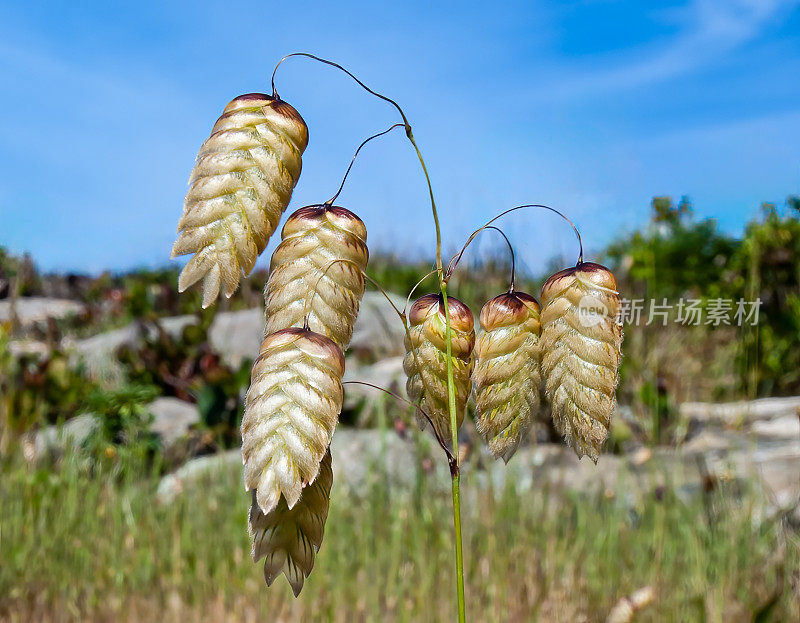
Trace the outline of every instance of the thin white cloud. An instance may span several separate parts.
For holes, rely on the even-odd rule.
[[[799,0],[693,0],[688,6],[655,16],[679,23],[680,33],[657,49],[629,50],[620,64],[618,55],[614,60],[590,59],[593,66],[601,65],[599,70],[576,70],[565,79],[556,81],[540,90],[543,97],[569,99],[600,91],[605,92],[632,89],[669,80],[704,68],[760,36],[770,26],[779,21],[800,4]]]

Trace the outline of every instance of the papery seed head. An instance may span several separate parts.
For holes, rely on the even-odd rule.
[[[420,324],[430,317],[437,314],[442,318],[446,317],[442,294],[431,293],[421,297],[414,302],[408,314],[409,322],[413,325]],[[472,313],[466,304],[455,298],[448,296],[448,308],[452,330],[467,332],[474,330],[474,319]]]
[[[493,455],[507,462],[513,456],[530,427],[533,416],[539,411],[541,377],[539,363],[540,358],[539,347],[541,326],[539,305],[533,297],[521,292],[508,292],[493,298],[483,306],[480,317],[482,330],[477,337],[474,353],[476,361],[473,376],[476,404],[476,427],[486,441]]]
[[[443,298],[436,294],[428,294],[415,301],[409,313],[409,334],[405,341],[407,351],[403,365],[408,378],[406,387],[409,397],[415,401],[421,401],[421,405],[431,418],[437,432],[445,443],[451,442],[446,356],[446,320]],[[456,413],[458,426],[463,421],[466,404],[471,388],[470,377],[473,366],[472,352],[475,343],[474,320],[471,312],[465,304],[452,297],[448,297],[448,307],[451,318],[451,349],[454,384],[456,392]],[[422,429],[426,424],[425,419],[418,415],[418,423]]]
[[[367,232],[366,227],[361,219],[351,211],[339,206],[311,205],[300,208],[289,217],[284,225],[282,232],[282,238],[286,238],[306,230],[318,227],[324,222],[328,222],[333,226],[355,236],[365,243],[367,239]]]
[[[542,292],[542,371],[545,381],[545,393],[551,404],[555,428],[580,457],[587,455],[596,462],[608,434],[616,402],[615,392],[619,377],[618,370],[621,358],[622,330],[616,317],[620,304],[616,281],[612,273],[606,268],[598,264],[587,262],[555,274],[545,282]]]
[[[285,574],[296,598],[313,567],[316,555],[322,543],[330,501],[330,492],[333,478],[330,449],[321,461],[319,474],[313,483],[304,488],[298,501],[290,510],[285,498],[281,496],[277,506],[267,514],[263,513],[257,501],[258,493],[254,491],[248,521],[248,528],[252,543],[251,555],[255,562],[264,557],[264,579],[269,587],[281,573]]]
[[[265,331],[269,333],[287,327],[301,327],[307,322],[312,330],[325,335],[337,343],[342,350],[346,349],[352,336],[361,300],[365,290],[365,276],[369,255],[366,242],[367,232],[362,220],[347,209],[337,206],[314,205],[301,208],[288,217],[281,233],[282,241],[272,255],[269,278],[265,289],[266,323]]]
[[[302,154],[308,144],[308,128],[299,113],[287,103],[259,92],[238,96],[228,104],[200,149],[190,179],[182,215],[178,224],[178,237],[172,249],[172,257],[194,254],[180,274],[178,288],[181,292],[199,281],[203,281],[203,308],[211,305],[221,292],[228,298],[236,291],[242,274],[249,274],[278,224],[282,214],[288,205],[302,168]]]
[[[268,107],[278,115],[277,121],[283,119],[285,124],[291,127],[291,130],[296,137],[297,145],[302,151],[307,147],[309,135],[307,125],[300,113],[291,105],[282,100],[263,93],[248,93],[236,97],[227,104],[221,116],[212,129],[212,135],[224,127],[228,127],[227,121],[238,111],[252,109],[256,107]]]
[[[540,307],[535,298],[523,292],[507,292],[493,298],[484,305],[480,314],[480,324],[483,329],[490,331],[496,328],[518,324],[526,319],[532,313],[539,315]]]
[[[549,299],[574,283],[576,279],[599,286],[606,289],[616,291],[617,287],[616,279],[609,269],[599,264],[591,262],[583,262],[574,267],[568,268],[558,272],[547,279],[542,288],[542,304],[545,305]]]
[[[320,468],[320,462],[328,449],[343,403],[342,377],[344,370],[344,358],[340,348],[329,338],[302,328],[288,328],[269,335],[263,340],[261,351],[253,366],[241,427],[245,490],[257,490],[256,501],[262,512],[268,515],[284,498],[289,509],[293,508],[300,498],[304,487],[315,481]]]
[[[326,359],[337,371],[340,375],[344,375],[345,363],[344,355],[338,345],[332,340],[323,335],[306,328],[286,328],[267,335],[262,342],[259,358],[267,357],[274,351],[283,349],[290,344],[312,356]]]

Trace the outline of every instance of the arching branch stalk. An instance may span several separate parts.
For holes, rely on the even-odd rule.
[[[413,145],[427,182],[436,234],[436,265],[440,283],[440,288],[444,301],[446,325],[447,360],[447,378],[450,403],[450,414],[453,432],[453,448],[457,448],[456,430],[457,418],[455,403],[455,390],[452,363],[452,339],[449,310],[447,303],[447,290],[442,259],[442,245],[440,225],[432,186],[427,167],[414,137],[410,123],[398,103],[368,87],[352,73],[337,63],[305,52],[298,52],[287,55],[281,59],[274,69],[271,82],[274,98],[278,97],[275,85],[275,76],[278,68],[287,59],[293,57],[305,57],[335,67],[349,76],[366,91],[394,106],[402,118],[407,137]],[[451,469],[453,498],[455,540],[456,548],[456,573],[459,622],[463,623],[466,619],[465,612],[462,544],[460,518],[460,492],[458,464],[456,459],[455,469]]]
[[[434,424],[428,413],[418,405],[410,401],[396,393],[374,384],[361,381],[345,381],[342,385],[353,384],[359,384],[379,390],[409,405],[418,411],[427,421],[431,426],[435,437],[438,443],[445,453],[449,464],[452,466],[456,460],[453,454],[447,446],[443,439],[439,435],[435,428]]]
[[[504,239],[507,244],[510,253],[511,261],[511,271],[509,292],[513,292],[515,287],[515,253],[512,244],[502,229],[493,225],[485,225],[475,232],[475,235],[481,231],[489,229],[497,231]],[[471,237],[458,254],[451,259],[445,272],[445,277],[448,283],[457,264],[473,237]]]

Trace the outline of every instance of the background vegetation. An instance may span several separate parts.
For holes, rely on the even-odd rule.
[[[199,315],[200,293],[175,294],[176,269],[89,276],[39,274],[31,258],[14,256],[0,248],[0,299],[41,296],[75,299],[84,305],[79,316],[22,329],[12,315],[0,328],[0,618],[11,620],[264,620],[265,612],[274,620],[447,620],[451,619],[449,525],[441,523],[447,498],[388,488],[378,469],[370,489],[358,495],[335,491],[324,545],[314,575],[297,602],[284,585],[265,591],[250,561],[245,516],[248,503],[235,472],[164,505],[156,500],[157,479],[181,460],[164,454],[149,429],[148,405],[155,396],[174,396],[198,404],[202,419],[188,456],[236,446],[250,362],[232,368],[211,348],[207,332],[216,313],[259,306],[266,273],[256,272],[233,298]],[[746,490],[731,496],[725,486],[687,500],[662,486],[633,509],[614,494],[572,496],[543,491],[523,500],[508,491],[472,491],[467,477],[466,541],[469,611],[473,620],[598,620],[622,596],[644,585],[654,585],[660,599],[640,620],[797,620],[800,616],[797,536],[776,518],[768,520]],[[740,239],[721,233],[712,220],[695,220],[689,199],[654,198],[650,225],[614,241],[597,258],[614,270],[625,298],[675,302],[681,298],[761,301],[759,325],[685,326],[671,316],[670,322],[627,326],[619,401],[633,412],[627,433],[616,430],[609,449],[617,449],[623,432],[652,445],[680,443],[685,434],[676,409],[678,402],[800,395],[800,199],[791,196],[783,206],[765,205]],[[89,378],[65,345],[69,340],[124,326],[132,322],[150,328],[141,347],[120,349],[115,355],[125,372],[122,385]],[[24,456],[29,432],[88,411],[102,416],[80,454],[33,465]],[[461,266],[453,280],[453,291],[477,313],[482,303],[507,287],[508,261],[500,246],[496,255]],[[431,267],[425,262],[409,265],[392,256],[374,254],[369,272],[390,291],[405,294]],[[164,317],[195,314],[200,318],[176,337],[161,329]],[[537,294],[546,275],[521,275],[517,288]],[[348,413],[347,424],[371,427],[385,418]],[[20,339],[47,343],[46,353],[19,350]]]

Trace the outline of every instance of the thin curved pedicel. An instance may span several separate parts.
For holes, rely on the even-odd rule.
[[[483,306],[480,316],[481,331],[477,337],[474,353],[476,362],[473,374],[476,396],[476,426],[496,458],[502,458],[506,463],[512,457],[530,426],[533,416],[540,406],[540,391],[541,381],[539,344],[541,328],[539,303],[531,296],[521,292],[507,292],[492,299]]]
[[[619,378],[618,370],[621,359],[622,329],[617,320],[620,303],[615,277],[607,268],[595,263],[583,262],[574,267],[563,270],[547,279],[542,290],[541,337],[542,371],[545,381],[545,393],[552,406],[554,425],[580,458],[586,454],[596,462],[609,431],[616,402],[615,393]]]
[[[191,175],[182,215],[178,225],[178,237],[172,249],[172,257],[194,254],[180,274],[178,288],[183,291],[198,281],[203,280],[203,308],[215,302],[220,290],[229,298],[237,289],[242,273],[249,274],[288,205],[302,169],[302,155],[308,143],[308,128],[299,113],[286,102],[261,93],[252,93],[237,97],[228,104],[201,148]]]

